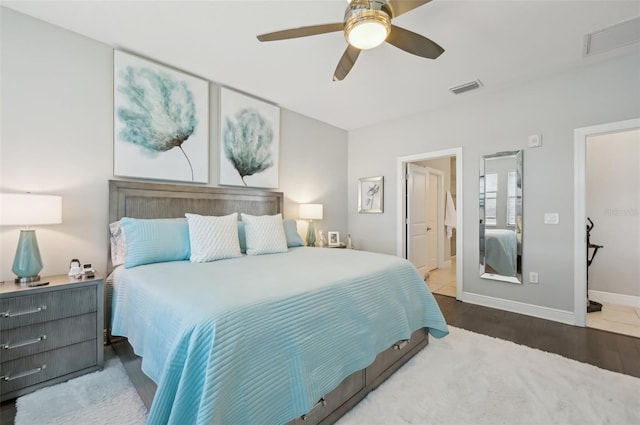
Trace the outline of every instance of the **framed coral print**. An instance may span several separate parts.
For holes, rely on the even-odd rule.
[[[383,213],[384,200],[383,197],[383,189],[384,179],[383,175],[378,177],[359,178],[358,187],[358,213]]]
[[[209,92],[207,81],[173,69],[121,51],[114,51],[114,175],[120,176],[201,183],[207,183],[209,172],[209,126],[208,122]]]
[[[279,188],[279,148],[280,108],[274,105],[226,88],[221,88],[220,95],[221,130],[220,143],[220,185],[226,185],[246,187],[273,188]]]

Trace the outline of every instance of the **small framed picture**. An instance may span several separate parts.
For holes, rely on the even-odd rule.
[[[340,241],[339,232],[335,231],[329,231],[328,234],[328,246],[333,247],[340,246]]]
[[[384,200],[383,195],[384,176],[382,176],[376,177],[360,178],[358,185],[358,213],[383,213]]]

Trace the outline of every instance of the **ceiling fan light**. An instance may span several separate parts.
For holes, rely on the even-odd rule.
[[[348,19],[345,26],[345,38],[349,44],[361,50],[371,49],[380,45],[385,41],[390,31],[391,26],[389,16],[381,10],[370,10],[363,9],[355,11]]]

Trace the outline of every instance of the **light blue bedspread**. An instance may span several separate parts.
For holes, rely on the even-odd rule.
[[[436,302],[416,270],[408,261],[393,256],[341,249],[295,248],[286,253],[231,259],[208,263],[170,262],[117,270],[115,277],[112,329],[114,335],[126,336],[137,354],[143,356],[142,369],[158,386],[148,420],[148,424],[282,424],[308,412],[315,403],[350,374],[371,364],[377,354],[421,327],[428,327],[431,335],[442,338],[449,332]]]
[[[516,276],[517,256],[517,240],[515,231],[507,229],[485,229],[485,262],[494,269],[498,274],[511,277]]]

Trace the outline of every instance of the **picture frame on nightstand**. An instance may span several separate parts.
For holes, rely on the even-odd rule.
[[[335,247],[340,246],[340,239],[339,232],[335,231],[329,231],[328,234],[328,246],[331,247]]]

